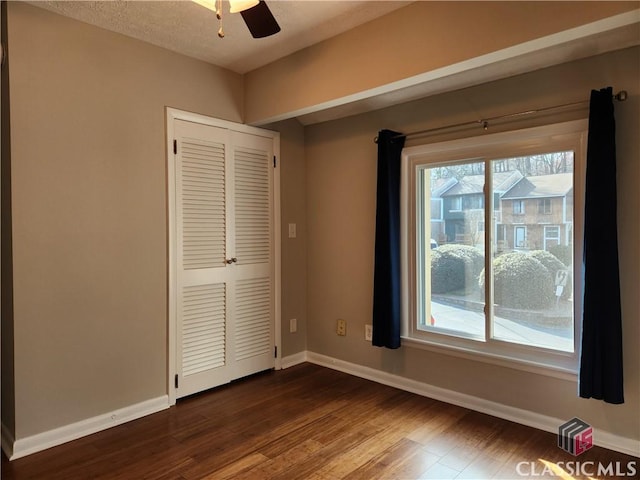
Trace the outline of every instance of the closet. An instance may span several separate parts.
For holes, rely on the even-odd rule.
[[[275,256],[276,252],[275,189],[276,153],[279,141],[278,133],[168,109],[167,117],[169,185],[170,266],[169,271],[169,324],[170,359],[174,393],[173,400],[226,383],[232,380],[274,367],[276,352],[275,343],[276,295]]]

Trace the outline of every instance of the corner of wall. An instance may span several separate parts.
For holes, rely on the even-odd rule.
[[[9,430],[7,426],[3,422],[0,426],[0,441],[2,450],[8,459],[11,459],[13,456],[13,446],[15,441],[13,435]]]
[[[283,363],[287,357],[305,351],[307,347],[307,254],[306,169],[304,127],[295,118],[266,126],[266,128],[280,132],[280,164],[281,256],[282,288],[281,295],[281,328]],[[296,319],[297,329],[294,333],[290,331],[290,319]],[[289,226],[295,230],[295,236],[290,235]]]
[[[1,38],[4,54],[1,75],[1,112],[0,116],[1,128],[0,136],[1,140],[1,187],[1,222],[2,239],[1,248],[1,282],[2,286],[1,301],[1,314],[0,337],[1,359],[2,447],[6,452],[5,445],[12,445],[15,431],[15,404],[14,393],[15,389],[13,336],[13,265],[11,189],[11,163],[9,81],[8,38],[7,23],[7,2],[1,2]]]

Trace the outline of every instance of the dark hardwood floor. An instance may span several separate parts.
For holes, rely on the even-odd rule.
[[[576,458],[558,448],[555,435],[402,391],[311,364],[303,364],[283,371],[267,372],[179,401],[176,407],[12,462],[2,457],[2,479],[109,479],[143,479],[166,480],[219,479],[448,479],[587,478],[598,463],[619,462],[623,472],[628,473],[627,462],[634,461],[637,469],[639,459],[596,447]],[[567,475],[568,462],[586,464],[585,475]],[[557,463],[565,467],[565,472],[559,471]]]

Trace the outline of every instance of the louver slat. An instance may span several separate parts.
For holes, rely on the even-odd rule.
[[[235,217],[236,255],[240,264],[268,263],[270,258],[271,242],[270,227],[271,223],[270,208],[271,197],[270,182],[270,165],[269,157],[266,152],[243,147],[236,149],[234,153],[235,195]]]
[[[225,365],[226,311],[226,289],[225,284],[212,284],[187,287],[183,287],[182,304],[183,317],[182,322],[182,360],[183,376],[192,375],[207,370]]]
[[[184,139],[182,146],[181,192],[183,245],[182,252],[183,269],[187,270],[217,267],[222,265],[225,257],[226,223],[225,208],[225,148],[224,144],[192,139]]]
[[[271,283],[269,277],[238,281],[235,300],[240,307],[236,310],[235,334],[235,360],[239,361],[269,352],[271,348]]]

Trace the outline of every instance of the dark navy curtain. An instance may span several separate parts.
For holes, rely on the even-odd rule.
[[[373,327],[372,345],[394,349],[400,347],[401,303],[400,234],[400,185],[401,155],[405,138],[398,133],[388,130],[381,130],[378,135],[377,195],[376,214],[373,315],[372,323]]]
[[[612,89],[610,87],[599,91],[591,91],[586,176],[583,273],[584,283],[581,358],[579,377],[579,397],[599,399],[609,403],[617,404],[624,403],[621,311],[617,239],[616,164],[615,127]]]

